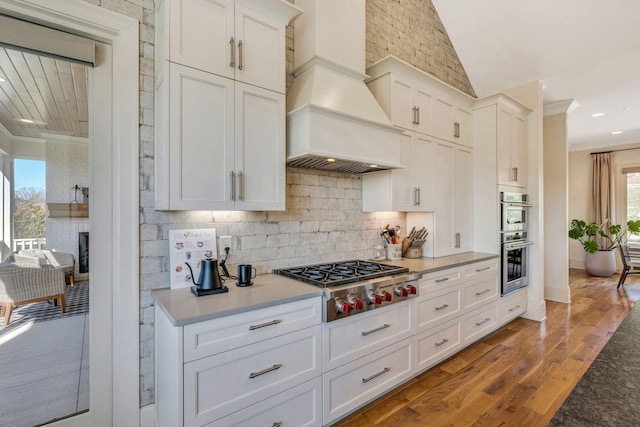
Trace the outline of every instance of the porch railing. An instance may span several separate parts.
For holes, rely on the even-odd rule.
[[[46,238],[28,238],[24,239],[13,239],[13,252],[25,249],[45,249],[46,243]]]

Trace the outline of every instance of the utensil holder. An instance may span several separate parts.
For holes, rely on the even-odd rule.
[[[397,260],[401,259],[402,255],[402,244],[388,244],[386,248],[387,254],[387,258],[390,260]]]
[[[410,247],[405,250],[403,257],[412,259],[417,258],[422,258],[423,254],[422,247],[420,247],[414,248]]]

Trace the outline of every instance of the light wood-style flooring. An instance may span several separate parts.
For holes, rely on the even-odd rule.
[[[541,323],[520,318],[515,320],[388,394],[380,398],[335,424],[340,427],[389,426],[400,427],[423,426],[525,426],[529,427],[546,426],[634,304],[640,297],[640,277],[628,276],[624,289],[616,290],[618,274],[608,279],[591,277],[581,270],[570,270],[572,304],[564,304],[547,301],[547,320]]]

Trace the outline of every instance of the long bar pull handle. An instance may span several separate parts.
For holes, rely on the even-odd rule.
[[[416,107],[417,119],[416,124],[419,125],[420,123],[420,107]]]
[[[476,296],[480,296],[487,293],[491,291],[491,289],[487,288],[482,291],[478,292],[475,293]]]
[[[476,269],[475,271],[478,272],[480,272],[488,270],[492,267],[491,266],[487,266],[485,267]]]
[[[251,325],[249,328],[249,330],[254,330],[270,326],[278,324],[282,322],[282,320],[277,319],[269,322],[264,323],[256,325]]]
[[[385,373],[390,371],[392,369],[388,367],[385,367],[383,370],[369,377],[365,378],[362,379],[362,383],[366,383]]]
[[[238,63],[238,69],[241,70],[243,69],[243,43],[241,39],[238,43],[239,56]]]
[[[366,331],[362,331],[361,334],[362,336],[366,336],[373,333],[390,327],[390,324],[383,324],[382,326]]]
[[[230,173],[230,181],[231,191],[230,200],[233,201],[235,200],[235,173],[236,172],[232,171]]]
[[[414,187],[414,205],[417,206],[420,204],[419,201],[419,189],[418,187]]]
[[[513,167],[512,170],[512,181],[517,181],[518,179],[518,169],[517,167]]]
[[[445,344],[450,341],[449,340],[445,338],[443,339],[441,339],[443,340],[434,344],[436,345],[434,346],[439,347]]]
[[[509,308],[509,312],[511,312],[519,310],[521,307],[520,305],[516,305],[516,306],[510,309]]]
[[[418,124],[417,119],[417,107],[415,106],[413,107],[412,108],[412,115],[413,115],[412,119],[412,123],[414,124]]]
[[[250,373],[249,378],[252,379],[270,372],[280,369],[283,365],[281,364],[276,364],[271,367],[258,372],[252,373]]]
[[[235,67],[235,45],[234,38],[232,35],[229,42],[230,44],[230,55],[231,53],[230,67],[233,68]]]
[[[482,321],[474,323],[476,324],[476,326],[480,326],[490,321],[492,319],[488,318],[483,319]]]
[[[435,280],[435,283],[439,283],[444,282],[449,280],[449,278],[447,277],[444,278]]]
[[[243,174],[242,172],[238,172],[237,177],[238,175],[238,200],[241,201],[243,200]]]
[[[454,125],[454,137],[459,138],[460,136],[460,124],[459,122],[455,122]]]
[[[418,205],[421,205],[421,188],[419,187],[417,188],[418,200]]]
[[[461,246],[461,237],[460,233],[455,233],[455,248],[460,248]]]
[[[437,311],[441,311],[440,310],[448,308],[450,306],[447,304],[443,304],[443,305],[435,307],[436,312]]]

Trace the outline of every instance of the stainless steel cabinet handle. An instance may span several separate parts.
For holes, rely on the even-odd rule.
[[[460,136],[460,124],[459,122],[455,122],[454,125],[454,137],[459,138]]]
[[[230,65],[231,68],[235,67],[235,45],[234,38],[233,35],[230,39],[229,44],[230,42],[230,52],[231,56]]]
[[[518,169],[517,167],[513,167],[512,170],[512,175],[513,181],[518,181]]]
[[[254,330],[270,326],[278,324],[282,322],[282,320],[277,319],[269,322],[264,323],[256,325],[251,325],[249,328],[249,330]]]
[[[271,367],[258,372],[252,373],[250,373],[249,378],[252,379],[270,372],[280,369],[283,365],[281,364],[276,364]]]
[[[518,305],[514,307],[510,309],[509,308],[509,312],[511,312],[519,310],[521,307],[522,306]]]
[[[239,56],[238,65],[238,69],[241,70],[243,69],[243,42],[240,40],[238,43]]]
[[[232,171],[230,173],[230,181],[231,191],[230,200],[233,201],[235,200],[235,173],[236,172]]]
[[[491,267],[492,266],[487,266],[485,267],[476,269],[475,271],[478,272],[489,270]]]
[[[435,283],[439,283],[444,282],[449,280],[450,279],[446,277],[444,278],[435,280]]]
[[[486,289],[482,291],[478,292],[475,293],[476,296],[480,296],[487,293],[491,291],[491,289],[487,289],[489,288]]]
[[[437,311],[448,308],[450,306],[447,304],[443,304],[443,305],[435,307],[436,312]]]
[[[461,237],[460,233],[455,233],[455,248],[460,248],[461,246]]]
[[[414,187],[414,205],[417,206],[420,204],[419,199],[419,189],[418,187]]]
[[[447,339],[441,339],[443,340],[434,344],[436,345],[434,346],[439,347],[445,344],[450,341]]]
[[[391,370],[391,368],[385,367],[383,370],[367,378],[364,378],[362,379],[362,383],[366,383],[379,376]]]
[[[476,326],[480,326],[490,321],[492,319],[488,318],[485,318],[485,319],[479,322],[475,322]]]
[[[419,187],[417,188],[418,200],[418,205],[421,205],[421,188]]]
[[[417,107],[415,106],[413,107],[412,108],[412,115],[413,115],[412,119],[412,123],[414,124],[418,124],[417,119]]]
[[[420,123],[420,107],[416,107],[417,118],[416,123],[418,126]]]
[[[237,177],[238,175],[238,200],[242,201],[243,199],[243,174],[242,172],[238,172]]]
[[[361,332],[362,337],[363,336],[366,336],[372,333],[385,329],[390,327],[390,324],[383,324],[382,326],[366,331]]]

